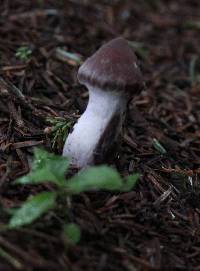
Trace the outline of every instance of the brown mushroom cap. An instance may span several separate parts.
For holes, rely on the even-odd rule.
[[[128,44],[128,42],[123,38],[119,37],[112,40],[104,45],[93,55],[86,60],[79,69],[78,74],[78,79],[81,84],[88,85],[99,88],[105,90],[124,91],[129,95],[133,93],[136,93],[142,90],[144,86],[144,82],[139,68],[137,64],[137,58],[133,51]]]

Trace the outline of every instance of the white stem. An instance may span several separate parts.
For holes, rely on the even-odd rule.
[[[71,159],[71,163],[79,168],[81,168],[94,163],[94,152],[101,138],[105,131],[108,127],[109,123],[116,114],[120,116],[119,117],[118,130],[121,126],[123,117],[126,105],[126,100],[120,92],[110,91],[104,91],[97,88],[91,88],[89,85],[89,100],[88,105],[85,111],[78,121],[75,125],[71,134],[69,134],[64,146],[63,155],[68,157]],[[116,131],[116,135],[118,135],[120,131]]]

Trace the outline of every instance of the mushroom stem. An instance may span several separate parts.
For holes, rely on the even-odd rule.
[[[63,155],[69,157],[71,160],[71,164],[76,166],[80,168],[99,162],[105,157],[109,144],[116,142],[117,139],[121,130],[122,125],[126,108],[127,99],[123,93],[119,91],[105,91],[95,87],[88,86],[89,92],[89,101],[86,110],[75,125],[72,132],[68,137],[64,146]]]

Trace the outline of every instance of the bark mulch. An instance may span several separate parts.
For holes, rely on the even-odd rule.
[[[29,171],[33,147],[42,146],[50,151],[61,153],[61,143],[52,150],[50,137],[46,132],[51,125],[47,121],[47,117],[60,117],[76,119],[85,109],[88,97],[86,89],[78,83],[76,78],[78,63],[61,52],[68,52],[80,55],[83,60],[91,54],[106,41],[120,35],[128,39],[136,51],[146,83],[146,88],[141,94],[133,98],[130,103],[120,149],[118,155],[112,163],[124,177],[136,171],[141,173],[141,178],[134,190],[128,193],[95,192],[82,194],[71,199],[71,208],[69,214],[52,213],[40,220],[30,227],[9,231],[2,231],[0,235],[0,271],[13,270],[70,270],[74,271],[85,270],[109,271],[128,270],[200,270],[200,80],[199,73],[200,37],[200,4],[198,0],[110,1],[68,0],[64,1],[42,0],[35,1],[17,0],[2,0],[0,15],[0,207],[0,224],[8,222],[8,215],[3,210],[8,207],[15,207],[29,195],[37,193],[40,189],[53,189],[46,187],[31,187],[13,186],[12,181]],[[67,249],[61,233],[62,221],[67,217],[69,221],[78,223],[82,231],[82,237],[79,244]],[[23,45],[27,47],[33,52],[24,61],[15,55]]]

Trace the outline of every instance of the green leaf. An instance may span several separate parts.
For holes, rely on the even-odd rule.
[[[66,225],[65,224],[63,232],[64,236],[65,238],[66,236],[67,241],[73,244],[77,244],[80,241],[81,235],[80,229],[78,225],[73,223],[70,223]]]
[[[14,228],[19,227],[30,224],[35,220],[39,218],[39,217],[50,209],[54,207],[57,194],[54,192],[43,192],[39,194],[30,198],[24,203],[23,203],[22,207],[17,210],[12,217],[9,223],[9,228]]]
[[[132,189],[136,184],[140,176],[140,174],[136,173],[131,175],[130,175],[125,178],[125,182],[124,182],[122,187],[121,190],[122,191],[127,192],[132,190]]]
[[[39,148],[35,148],[34,151],[34,157],[33,162],[32,169],[28,175],[18,178],[15,183],[20,184],[37,184],[47,182],[52,182],[59,186],[64,186],[65,182],[65,175],[66,171],[68,168],[69,164],[69,160],[65,157],[59,156],[48,152]]]
[[[93,167],[80,172],[80,173],[70,179],[67,183],[67,187],[72,194],[78,194],[85,191],[102,189],[109,190],[114,190],[118,189],[121,185],[121,179],[118,173],[113,169],[106,166],[96,166],[98,167]]]
[[[109,167],[105,166],[96,166],[98,167],[93,167],[80,172],[80,173],[70,179],[69,180],[66,185],[68,190],[70,194],[78,194],[82,192],[93,190],[98,190],[100,189],[112,191],[127,191],[131,189],[135,183],[138,178],[138,175],[134,176],[135,175],[132,175],[127,178],[127,182],[124,183],[117,171]]]
[[[16,58],[17,56],[20,60],[25,61],[29,59],[32,53],[32,51],[29,47],[25,46],[22,46],[18,48],[15,55],[16,55]]]

